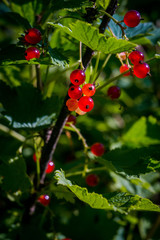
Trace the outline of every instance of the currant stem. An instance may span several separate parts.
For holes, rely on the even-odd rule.
[[[119,74],[119,75],[112,78],[106,81],[106,83],[105,83],[101,86],[97,88],[96,92],[102,89],[112,82],[123,76],[125,74],[129,72],[131,70],[128,70],[126,71],[121,74]]]
[[[105,171],[108,169],[105,167],[98,167],[100,168],[96,168],[88,169],[87,167],[86,172],[87,173],[99,171]],[[66,173],[66,177],[77,176],[78,175],[82,175],[84,171],[85,170],[80,170],[82,171],[78,171],[70,173]]]
[[[82,71],[84,68],[82,61],[82,42],[80,42],[79,49],[79,53],[80,61],[79,59],[81,67]]]
[[[97,74],[96,79],[95,77],[94,84],[95,84],[97,79],[98,79],[101,73],[107,64],[111,56],[111,54],[109,54],[103,64],[101,69],[100,70]]]
[[[119,21],[118,21],[114,18],[112,17],[114,16],[112,16],[108,13],[104,11],[100,11],[103,13],[113,20],[121,29],[122,33],[122,39],[124,36],[127,41],[128,39],[125,34],[124,29],[127,29],[121,25]]]
[[[40,64],[36,65],[35,66],[36,70],[37,82],[37,87],[39,90],[43,90],[41,89],[43,88],[42,83],[40,71]]]
[[[97,57],[94,71],[94,76],[98,75],[97,74],[98,67],[100,58],[100,52],[98,52],[97,55]],[[94,81],[95,83],[95,80]]]
[[[0,125],[0,131],[2,131],[8,134],[19,141],[23,143],[24,142],[26,141],[26,138],[20,134],[13,130],[12,130],[5,126],[1,124]]]
[[[76,125],[71,124],[70,125],[75,131],[79,137],[80,141],[81,139],[84,147],[84,149],[88,149],[89,148],[87,144],[86,140],[80,132],[75,126]]]

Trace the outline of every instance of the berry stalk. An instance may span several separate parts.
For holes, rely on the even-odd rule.
[[[65,98],[63,105],[56,123],[54,128],[51,134],[51,136],[49,140],[44,146],[43,151],[42,149],[41,164],[41,178],[40,183],[42,184],[44,183],[45,175],[46,175],[45,170],[46,166],[53,155],[55,150],[60,136],[62,132],[64,126],[66,122],[67,118],[69,114],[69,110],[68,112],[66,105],[66,102],[68,98],[68,93],[67,96]],[[86,51],[82,59],[82,62],[85,69],[87,68],[91,60],[93,55],[94,55],[94,51],[91,49],[87,47],[86,50]],[[100,25],[99,30],[100,33],[104,33],[105,30],[111,18],[105,15],[104,14],[102,21]],[[107,12],[111,15],[113,15],[117,7],[118,0],[115,0],[111,1],[106,11]]]

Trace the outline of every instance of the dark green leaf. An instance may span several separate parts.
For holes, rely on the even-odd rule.
[[[68,63],[68,59],[61,54],[58,50],[59,49],[54,48],[53,50],[50,46],[49,49],[49,54],[50,54],[53,65],[57,65],[63,67],[65,67]]]
[[[148,147],[148,148],[128,149],[116,149],[109,152],[103,155],[103,159],[99,158],[98,162],[104,165],[112,171],[123,172],[129,175],[136,175],[143,174],[147,172],[155,171],[156,169],[159,170],[160,168],[160,161],[159,163],[160,155],[160,150],[156,147]]]
[[[19,26],[25,29],[29,29],[31,26],[28,20],[23,17],[18,13],[14,12],[5,12],[7,13],[0,14],[0,23],[7,24],[9,24]]]
[[[2,188],[6,191],[13,192],[11,193],[18,191],[18,190],[23,191],[27,191],[31,186],[30,180],[26,174],[26,166],[24,160],[20,158],[15,158],[6,163],[1,164],[0,169],[0,175],[2,176],[3,180]]]
[[[59,102],[58,97],[54,96],[45,100],[44,101],[39,91],[31,85],[29,84],[25,84],[16,88],[11,89],[11,88],[6,85],[2,82],[0,82],[0,100],[5,110],[4,116],[9,120],[11,125],[15,128],[32,128],[43,127],[49,125],[53,120],[54,119],[56,114],[59,109],[58,108]]]

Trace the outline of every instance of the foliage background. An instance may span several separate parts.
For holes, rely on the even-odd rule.
[[[71,15],[75,17],[81,17],[81,12],[85,15],[85,4],[83,9],[64,9],[65,1],[56,1],[52,9],[46,7],[50,1],[23,1],[13,0],[12,3],[13,11],[21,15],[10,15],[10,8],[6,6],[7,0],[0,4],[0,60],[1,64],[0,71],[0,109],[1,113],[0,124],[0,142],[1,146],[0,159],[0,186],[1,190],[0,207],[0,239],[10,240],[17,239],[61,239],[68,236],[74,240],[85,239],[103,240],[110,239],[118,240],[123,239],[160,239],[160,231],[158,227],[160,222],[159,213],[150,211],[131,211],[128,215],[115,211],[94,209],[76,198],[72,192],[62,185],[57,185],[53,174],[47,176],[47,182],[51,182],[40,191],[51,196],[51,204],[46,208],[37,203],[36,211],[29,224],[22,225],[22,218],[27,200],[33,190],[32,182],[36,173],[36,165],[33,161],[32,155],[41,145],[41,138],[35,138],[35,134],[43,134],[44,129],[50,125],[54,124],[68,88],[70,72],[78,66],[79,52],[79,44],[77,40],[57,29],[51,29],[49,36],[50,48],[56,48],[54,54],[50,53],[53,62],[49,62],[49,52],[46,58],[41,58],[41,74],[44,85],[42,96],[36,88],[36,75],[35,66],[26,62],[23,58],[24,50],[15,46],[17,40],[28,26],[28,21],[32,26],[38,18],[40,13],[43,12],[42,22],[38,26],[45,35],[46,21],[54,22],[60,16]],[[122,88],[122,94],[119,100],[113,102],[107,98],[106,93],[108,86],[98,93],[94,99],[95,103],[94,110],[83,116],[78,117],[76,126],[81,132],[90,147],[95,142],[102,142],[106,148],[106,153],[103,159],[94,159],[90,152],[90,168],[103,167],[105,159],[111,161],[116,171],[106,164],[106,171],[95,171],[100,179],[99,185],[93,189],[86,186],[85,179],[82,175],[70,176],[72,183],[83,187],[87,187],[89,192],[95,192],[103,195],[125,192],[149,199],[155,204],[159,205],[160,191],[159,161],[160,157],[159,149],[160,139],[160,105],[159,60],[152,60],[150,64],[152,77],[141,79],[130,77],[122,77],[117,80],[116,84]],[[82,143],[73,129],[65,127],[56,149],[54,160],[57,171],[61,168],[66,172],[66,176],[82,168],[76,167],[84,164],[85,157]],[[122,0],[116,13],[123,16],[128,9],[135,9],[141,12],[145,22],[152,22],[159,28],[159,10],[157,6],[157,1],[152,1],[152,9],[150,1],[128,1]],[[146,61],[151,58],[160,51],[158,43],[160,36],[160,29],[154,27],[150,32],[148,25],[143,29],[145,33],[130,40],[141,44],[138,49],[144,52]],[[119,74],[120,61],[113,55],[97,81],[101,84],[108,79]],[[129,207],[121,194],[118,203],[127,212]],[[92,67],[88,67],[86,74],[89,79],[91,71],[95,67],[96,59],[96,54],[92,61]],[[70,18],[60,20],[61,24],[67,26],[76,20]],[[105,53],[101,54],[99,68],[100,69],[106,57]],[[53,64],[48,70],[47,63]],[[83,1],[78,1],[74,3],[78,5]],[[98,27],[99,22],[93,24]],[[8,132],[8,128],[12,130]]]

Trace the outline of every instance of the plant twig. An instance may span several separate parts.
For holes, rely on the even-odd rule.
[[[124,75],[125,74],[129,72],[131,70],[128,70],[124,72],[123,73],[116,76],[108,80],[106,80],[106,82],[104,84],[97,88],[96,92],[102,89],[112,82],[118,79]]]
[[[40,90],[42,90],[42,83],[40,71],[40,64],[36,65],[35,66],[36,70],[37,82],[37,88]]]
[[[0,131],[2,131],[8,134],[16,139],[21,142],[25,142],[26,140],[26,138],[20,134],[16,132],[13,130],[12,130],[5,126],[1,124],[0,125]]]
[[[82,140],[83,145],[85,149],[88,149],[89,148],[87,144],[86,140],[82,135],[79,130],[74,126],[76,125],[71,124],[70,125],[75,131],[79,137],[80,140]]]

